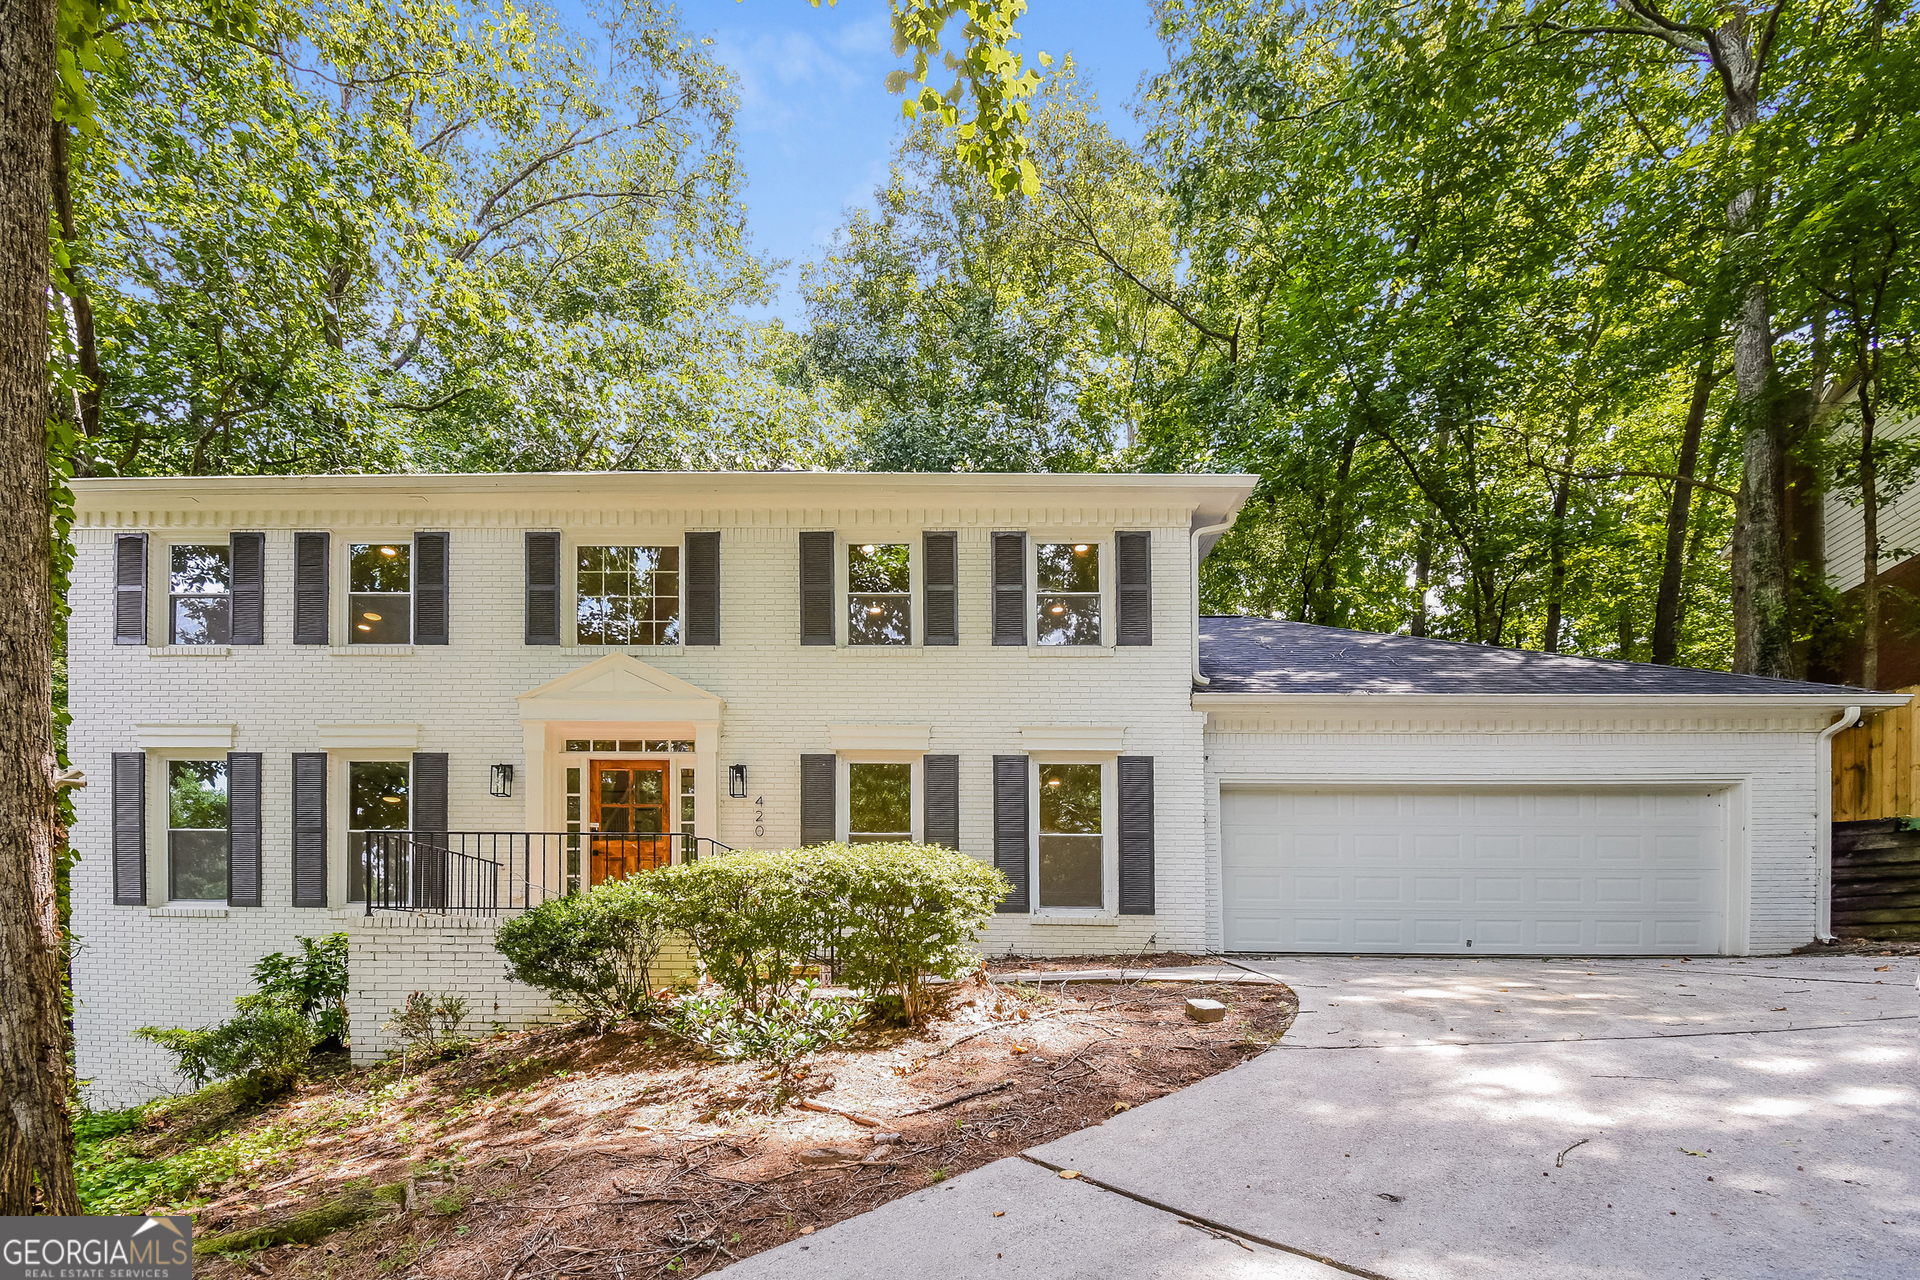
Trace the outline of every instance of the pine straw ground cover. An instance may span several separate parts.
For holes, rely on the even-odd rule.
[[[977,980],[961,986],[928,1028],[875,1030],[808,1065],[807,1102],[880,1121],[878,1128],[796,1105],[769,1114],[767,1071],[710,1059],[632,1024],[597,1036],[574,1026],[493,1036],[407,1075],[395,1064],[367,1070],[338,1069],[279,1104],[236,1115],[218,1089],[145,1109],[126,1132],[86,1153],[95,1212],[194,1211],[197,1237],[279,1224],[345,1197],[372,1203],[372,1188],[405,1184],[405,1207],[381,1201],[366,1219],[312,1241],[198,1260],[196,1274],[214,1277],[483,1277],[487,1280],[698,1275],[1036,1144],[1054,1139],[1245,1061],[1279,1040],[1298,1008],[1284,985],[1099,984],[992,986]],[[1202,1025],[1184,1018],[1184,1001],[1197,995],[1229,1004],[1225,1021]],[[201,1185],[157,1175],[184,1158],[203,1170]]]

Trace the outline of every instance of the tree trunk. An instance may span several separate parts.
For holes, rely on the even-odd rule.
[[[78,424],[84,437],[91,440],[99,434],[102,381],[93,313],[85,281],[76,260],[80,250],[70,184],[69,130],[63,121],[54,125],[51,177],[53,202],[69,264],[65,271],[64,291],[71,309],[76,360],[79,372],[87,384],[78,391]],[[81,466],[80,474],[91,473],[92,450],[88,450],[75,462]]]
[[[1430,586],[1431,564],[1431,546],[1424,524],[1420,532],[1416,555],[1414,588],[1417,593],[1410,630],[1411,636],[1426,637],[1428,629],[1428,613],[1427,594]]]
[[[1862,496],[1864,550],[1863,565],[1863,622],[1861,684],[1868,689],[1878,688],[1878,645],[1881,617],[1881,595],[1878,535],[1877,461],[1874,455],[1876,418],[1871,396],[1875,380],[1864,377],[1860,385],[1859,402],[1862,422],[1858,469],[1858,481]]]
[[[1555,488],[1550,529],[1550,571],[1545,628],[1542,643],[1542,652],[1559,653],[1565,573],[1565,556],[1564,521],[1570,494],[1570,477],[1574,456],[1570,445],[1564,457]]]
[[[1676,470],[1677,479],[1671,496],[1666,526],[1666,539],[1651,640],[1651,662],[1671,666],[1677,659],[1681,596],[1686,558],[1687,535],[1694,489],[1691,479],[1695,474],[1702,431],[1714,383],[1712,368],[1717,345],[1717,332],[1703,340]]]
[[[0,604],[0,861],[0,1216],[34,1213],[37,1182],[41,1211],[70,1216],[79,1212],[72,1162],[72,1130],[65,1102],[67,1034],[62,1014],[59,931],[54,883],[55,818],[51,696],[51,521],[47,454],[52,103],[56,74],[56,0],[0,0]]]

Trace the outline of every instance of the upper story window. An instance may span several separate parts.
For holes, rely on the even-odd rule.
[[[1095,543],[1039,543],[1035,545],[1036,580],[1037,642],[1042,645],[1098,645],[1101,641],[1101,603],[1100,546]]]
[[[170,643],[176,645],[219,645],[229,643],[231,615],[231,572],[230,547],[225,544],[177,544],[170,548],[169,596],[170,602]],[[224,879],[220,896],[225,897]]]
[[[228,896],[229,812],[226,760],[176,760],[168,762],[168,899],[175,901],[225,900]]]
[[[912,840],[912,765],[908,763],[853,763],[848,764],[848,843],[906,842]]]
[[[680,548],[676,546],[580,546],[577,552],[577,643],[584,645],[674,645],[681,640],[680,573]]]
[[[849,544],[848,561],[848,645],[906,645],[911,643],[911,586],[910,553],[908,544]]]
[[[1040,909],[1102,908],[1104,904],[1105,861],[1104,857],[1102,765],[1093,763],[1039,764],[1038,769],[1038,797],[1037,902]]]
[[[412,639],[412,547],[410,542],[349,544],[349,643],[408,644]]]

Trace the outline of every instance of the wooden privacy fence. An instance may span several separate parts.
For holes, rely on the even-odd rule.
[[[1913,704],[1876,713],[1859,726],[1836,735],[1832,742],[1832,820],[1837,823],[1915,816],[1916,796],[1920,796],[1920,760],[1915,751],[1915,738],[1920,729],[1920,696]],[[1920,695],[1920,685],[1895,691]]]
[[[1920,798],[1920,763],[1914,743],[1920,732],[1920,697],[1912,704],[1880,712],[1860,726],[1836,735],[1833,741],[1832,810],[1832,924],[1835,935],[1844,938],[1883,939],[1920,939],[1920,830],[1910,830]],[[1898,691],[1920,695],[1920,686]]]

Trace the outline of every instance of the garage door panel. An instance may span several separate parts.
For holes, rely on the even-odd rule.
[[[1221,791],[1226,944],[1229,950],[1616,952],[1716,951],[1723,945],[1724,821],[1720,798],[1709,793],[1531,791],[1493,788],[1403,792],[1226,788]]]

